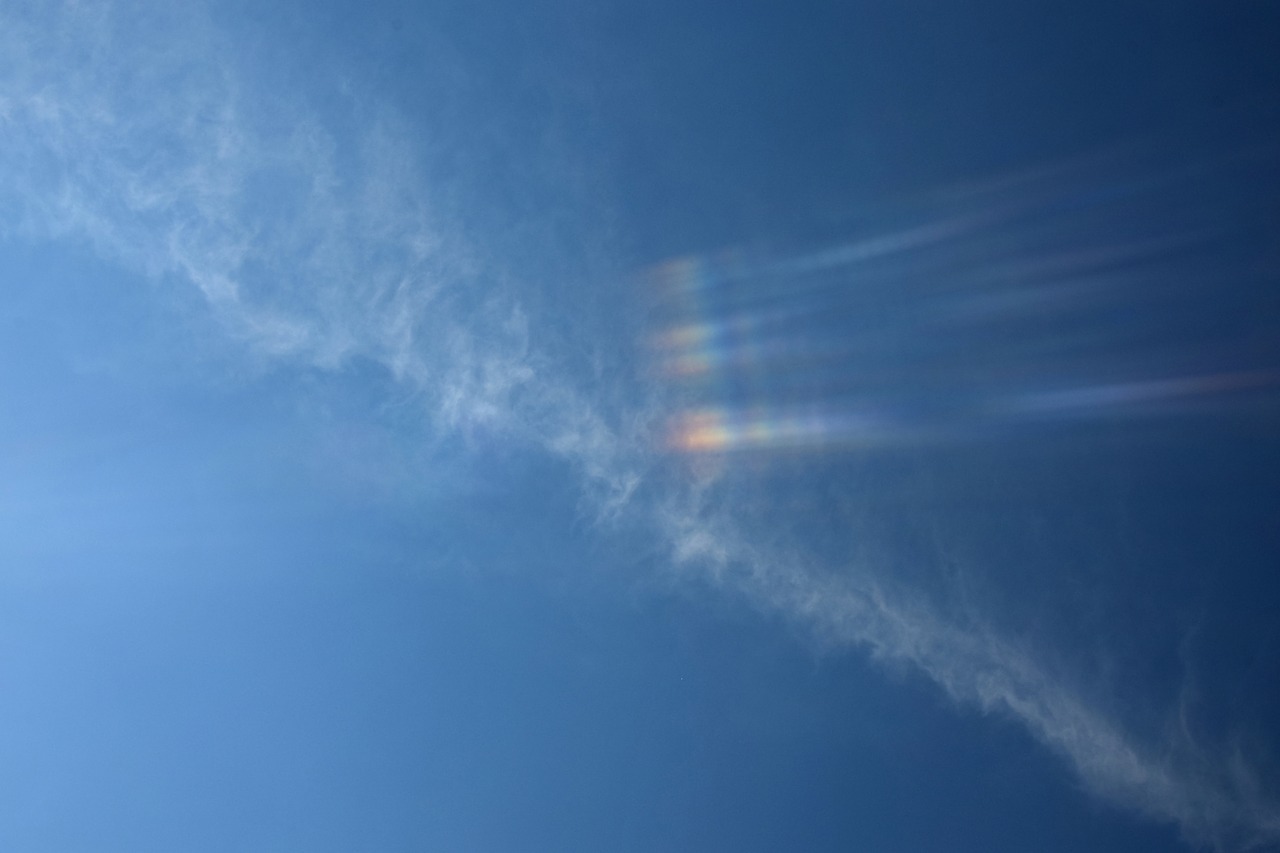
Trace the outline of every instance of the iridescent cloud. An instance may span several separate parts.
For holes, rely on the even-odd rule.
[[[687,256],[656,264],[641,278],[652,297],[651,363],[672,407],[664,441],[669,449],[684,453],[854,448],[978,439],[1054,420],[1075,421],[1180,412],[1216,401],[1275,393],[1280,372],[1280,346],[1247,340],[1251,310],[1238,300],[1205,310],[1206,287],[1247,278],[1256,248],[1223,241],[1214,188],[1231,162],[1210,167],[1159,172],[1127,182],[1109,181],[1104,168],[1074,165],[938,196],[929,211],[895,229],[801,253],[751,257],[738,250]]]

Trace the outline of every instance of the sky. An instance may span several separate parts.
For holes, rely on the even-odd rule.
[[[1280,850],[1280,53],[1280,7],[1262,0],[1141,2],[582,2],[155,3],[0,0],[0,849],[24,851],[1209,851]]]

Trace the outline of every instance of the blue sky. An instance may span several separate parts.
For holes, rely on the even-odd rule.
[[[27,851],[265,850],[1262,850],[1280,847],[1280,583],[1280,329],[1278,13],[1269,3],[1131,3],[589,3],[549,0],[512,5],[0,2],[0,848]]]

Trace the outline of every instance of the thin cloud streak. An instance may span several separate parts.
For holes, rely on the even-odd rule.
[[[654,477],[657,458],[647,412],[606,412],[557,367],[520,304],[484,262],[483,253],[430,197],[410,143],[391,113],[350,97],[342,104],[356,133],[343,134],[284,95],[254,96],[232,38],[195,12],[158,12],[142,4],[37,3],[34,14],[0,11],[0,115],[7,141],[0,192],[13,212],[4,229],[32,239],[86,241],[101,255],[158,281],[194,287],[231,335],[262,361],[334,370],[358,357],[379,363],[423,401],[427,434],[493,435],[552,453],[574,467],[595,513],[652,531],[675,566],[794,620],[831,642],[864,648],[879,659],[916,668],[961,703],[1015,719],[1068,762],[1094,792],[1180,827],[1192,838],[1226,846],[1280,840],[1280,813],[1217,763],[1141,750],[1101,713],[1045,674],[1030,656],[976,624],[949,623],[923,605],[888,591],[872,568],[823,573],[792,554],[770,552],[728,519],[733,502],[714,485],[690,476]],[[968,222],[907,235],[902,241],[851,247],[801,260],[805,270],[887,255],[949,238]]]
[[[381,364],[421,399],[437,433],[486,431],[536,444],[574,464],[605,511],[626,500],[638,482],[633,446],[570,386],[548,371],[532,345],[520,302],[505,292],[445,208],[427,192],[408,134],[390,113],[350,95],[338,102],[348,133],[278,91],[255,96],[232,37],[193,9],[158,11],[142,4],[43,3],[32,16],[0,13],[8,68],[0,84],[0,116],[7,137],[2,191],[18,215],[0,226],[31,238],[85,240],[100,254],[156,280],[194,285],[226,330],[259,359],[335,370],[358,357]]]
[[[1066,761],[1092,793],[1160,821],[1178,824],[1190,842],[1223,850],[1250,849],[1280,842],[1280,806],[1259,792],[1255,776],[1238,754],[1223,757],[1204,754],[1185,733],[1178,741],[1142,746],[1100,711],[1048,676],[1025,649],[1013,645],[976,620],[964,624],[947,620],[909,594],[891,589],[870,566],[844,566],[838,575],[808,563],[803,555],[766,549],[729,519],[728,499],[713,494],[716,486],[707,483],[668,504],[661,516],[675,561],[723,590],[741,594],[761,608],[796,622],[830,645],[860,647],[887,664],[920,671],[958,703],[1014,720]]]

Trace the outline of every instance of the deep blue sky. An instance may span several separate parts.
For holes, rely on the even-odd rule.
[[[1280,111],[1280,11],[1271,3],[547,2],[193,4],[0,2],[0,848],[19,851],[786,850],[1154,851],[1280,849]]]

